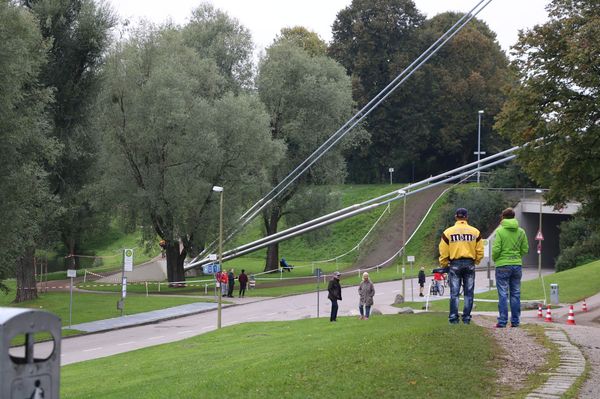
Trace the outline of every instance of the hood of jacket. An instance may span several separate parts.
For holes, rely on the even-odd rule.
[[[513,218],[511,219],[503,219],[501,222],[501,226],[507,229],[512,230],[517,230],[519,226],[518,223],[517,219]]]

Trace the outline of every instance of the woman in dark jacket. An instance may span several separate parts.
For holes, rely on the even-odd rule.
[[[342,300],[341,291],[341,286],[339,281],[340,277],[340,273],[336,271],[333,273],[333,277],[330,281],[328,287],[328,299],[330,299],[332,303],[331,309],[330,322],[336,321],[337,317],[338,310],[338,306],[337,301]]]

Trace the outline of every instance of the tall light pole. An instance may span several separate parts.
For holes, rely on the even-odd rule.
[[[405,256],[406,234],[406,225],[405,221],[406,213],[406,190],[400,190],[399,193],[403,195],[403,218],[402,241],[402,295],[405,299],[405,281],[404,277],[405,271]]]
[[[538,255],[538,278],[542,279],[541,278],[541,269],[542,253],[541,255],[542,249],[542,242],[543,238],[542,231],[542,214],[543,198],[544,197],[540,196],[539,222],[539,227],[538,232],[536,236],[536,240],[538,241],[537,251]],[[541,189],[537,189],[534,191],[538,194],[542,194],[542,190]]]
[[[390,184],[392,184],[392,175],[394,171],[394,168],[390,167],[388,170],[390,175]]]
[[[481,151],[481,120],[483,113],[484,115],[484,110],[479,110],[478,113],[478,143],[477,150],[475,153],[477,156],[477,162],[478,162],[477,166],[479,169],[480,165],[480,156],[486,154],[486,153]],[[480,172],[478,169],[477,174],[477,182],[479,185],[480,181]]]
[[[220,201],[219,224],[219,246],[218,261],[221,272],[223,272],[222,257],[223,251],[222,247],[223,237],[223,187],[217,186],[213,186],[212,191],[220,193]],[[217,292],[218,296],[217,328],[220,329],[221,327],[221,321],[222,299],[221,292]]]

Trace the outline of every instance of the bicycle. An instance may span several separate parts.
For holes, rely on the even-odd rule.
[[[443,296],[444,292],[444,286],[438,281],[434,279],[432,279],[432,281],[430,289],[430,295],[436,295]]]

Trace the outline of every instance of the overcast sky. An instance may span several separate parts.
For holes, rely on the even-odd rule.
[[[350,4],[352,0],[207,0],[212,4],[238,20],[251,31],[257,50],[263,49],[271,44],[281,28],[300,25],[318,33],[328,43],[331,39],[331,26],[338,12]],[[549,0],[494,0],[477,16],[488,23],[491,29],[497,33],[500,46],[506,50],[517,41],[518,30],[529,28],[544,22],[547,17],[544,7]],[[159,24],[169,19],[179,24],[185,24],[191,14],[191,10],[203,2],[202,0],[108,0],[114,7],[120,16],[134,21],[140,18],[144,18]],[[443,11],[468,11],[477,4],[478,0],[414,0],[417,6],[429,18]]]

